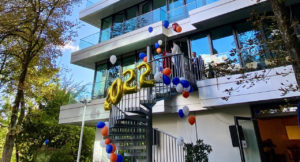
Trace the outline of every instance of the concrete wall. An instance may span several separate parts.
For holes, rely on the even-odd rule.
[[[228,125],[234,125],[234,116],[251,117],[249,105],[237,105],[235,106],[221,107],[223,108],[196,112],[197,113],[192,112],[191,114],[195,114],[196,117],[198,137],[204,140],[204,143],[211,145],[213,150],[209,157],[210,162],[241,162],[239,148],[232,146],[230,134]],[[196,131],[195,126],[190,126],[187,120],[187,118],[181,119],[178,116],[176,112],[172,114],[168,114],[154,115],[153,120],[153,127],[159,129],[177,137],[182,136],[184,139],[185,143],[196,142]]]

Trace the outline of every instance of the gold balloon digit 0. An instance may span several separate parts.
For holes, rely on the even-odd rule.
[[[137,75],[135,70],[131,69],[127,70],[123,72],[123,77],[125,77],[127,75],[131,76],[123,83],[123,93],[125,94],[129,94],[136,93],[137,91],[137,86],[132,86],[131,88],[130,84],[132,84],[135,79],[136,79]]]
[[[140,64],[136,67],[140,70],[143,68],[146,68],[145,72],[141,74],[140,79],[139,77],[140,87],[142,88],[149,87],[153,87],[155,83],[154,79],[148,80],[147,81],[147,77],[152,73],[152,70],[151,65],[145,62],[144,62]]]
[[[123,91],[123,84],[121,79],[119,78],[117,78],[112,84],[110,90],[110,99],[112,104],[117,105],[120,101],[122,99]]]

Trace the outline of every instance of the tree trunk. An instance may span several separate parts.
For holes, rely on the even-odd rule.
[[[299,88],[300,84],[300,43],[297,37],[291,22],[290,17],[289,11],[285,5],[285,1],[279,0],[270,0],[272,7],[273,12],[277,22],[278,26],[283,38],[285,46],[288,49],[291,61],[292,61],[293,68],[298,86]]]
[[[24,85],[26,77],[28,67],[29,63],[28,62],[30,61],[26,61],[22,68],[23,69],[21,74],[19,78],[18,84],[18,88],[14,103],[12,110],[11,118],[8,130],[8,133],[6,134],[6,138],[3,151],[2,158],[2,162],[10,162],[16,137],[17,120],[18,116],[18,115],[20,104],[25,101],[21,101],[24,100]]]

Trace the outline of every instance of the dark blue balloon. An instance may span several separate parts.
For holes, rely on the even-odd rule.
[[[111,153],[113,150],[113,146],[110,144],[109,143],[106,147],[106,151],[107,153]]]
[[[97,128],[101,129],[102,128],[105,126],[105,122],[104,122],[101,121],[97,123]]]
[[[117,162],[123,162],[123,156],[119,154],[117,156]]]
[[[169,77],[167,75],[163,75],[163,82],[167,85],[169,85],[171,81]]]
[[[297,112],[298,124],[299,129],[300,127],[300,102],[298,102],[297,108]]]
[[[148,30],[150,33],[154,30],[153,29],[152,27],[149,27]]]
[[[145,59],[143,58],[147,56],[146,53],[142,52],[140,53],[139,54],[139,58],[141,59]]]
[[[180,81],[181,80],[177,77],[175,77],[172,79],[172,83],[175,85],[177,85]]]
[[[160,71],[164,70],[162,69],[164,68],[160,66],[159,72]]]
[[[184,118],[184,114],[182,109],[181,108],[178,112],[178,114],[180,118]]]
[[[190,84],[189,83],[187,80],[181,80],[180,82],[184,88],[188,88]]]
[[[169,26],[169,21],[168,20],[164,20],[163,22],[163,26],[166,28],[170,27]]]
[[[192,93],[194,91],[193,86],[190,86],[189,94],[190,93]]]
[[[156,41],[155,46],[156,49],[159,48],[159,45]]]
[[[46,145],[50,144],[49,143],[49,139],[46,139],[45,142]]]

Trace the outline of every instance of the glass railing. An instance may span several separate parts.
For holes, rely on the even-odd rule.
[[[83,85],[79,86],[75,86],[77,87],[75,88],[70,89],[69,101],[68,104],[72,104],[79,103],[85,100],[86,98],[86,100],[90,100],[92,99],[92,95],[93,85],[92,83]]]
[[[86,8],[87,8],[98,2],[103,1],[101,0],[87,0],[86,4]]]
[[[144,14],[125,21],[122,25],[119,24],[118,27],[113,29],[109,28],[104,31],[95,33],[89,36],[80,39],[80,49],[83,49],[105,41],[118,36],[135,30],[146,26],[157,22],[165,20],[169,20],[170,23],[189,17],[189,11],[206,5],[220,0],[195,0],[183,6],[177,8],[171,9],[167,12],[166,12],[165,8],[159,8],[150,12]],[[93,2],[96,1],[101,1],[99,0],[93,0]]]

